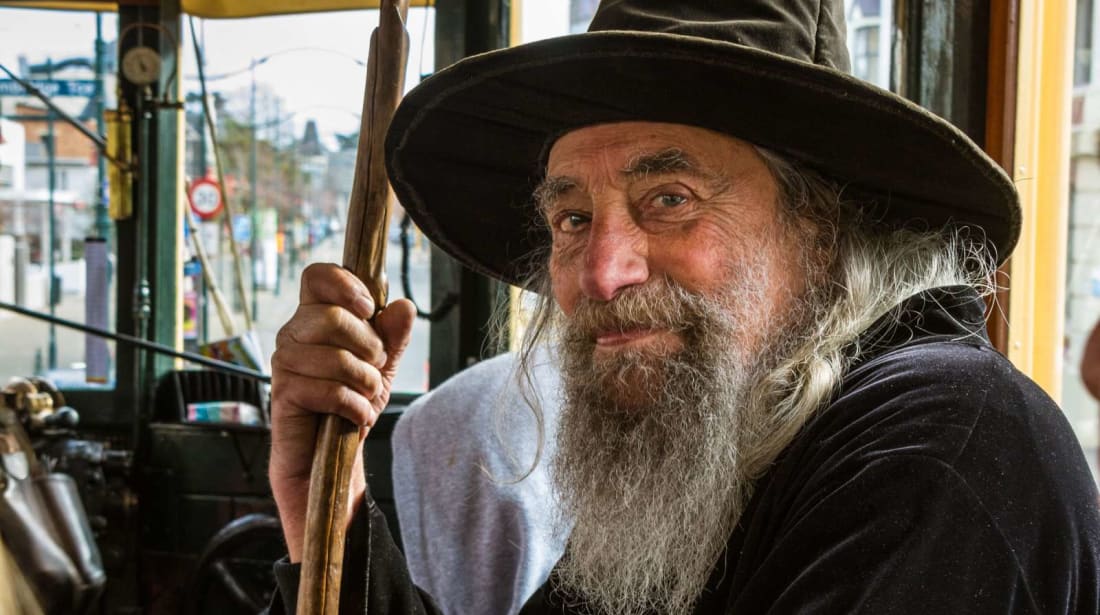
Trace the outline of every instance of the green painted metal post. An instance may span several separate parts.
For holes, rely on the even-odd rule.
[[[181,307],[182,262],[178,248],[182,242],[182,162],[179,156],[183,132],[182,107],[161,107],[156,114],[154,147],[156,171],[153,213],[149,229],[150,235],[149,258],[154,312],[150,331],[153,341],[178,347],[181,343]],[[180,41],[182,30],[180,0],[160,0],[159,25],[171,34],[172,38],[160,37],[159,46],[164,63],[159,90],[163,99],[174,104],[180,96],[180,71],[178,65],[181,49],[172,45],[173,40]],[[150,383],[154,382],[156,377],[175,368],[175,361],[171,357],[158,356],[154,357]],[[175,74],[175,82],[168,82],[167,76]]]
[[[177,105],[179,72],[175,68],[180,51],[172,39],[178,40],[181,28],[179,0],[163,0],[152,5],[119,5],[119,30],[134,24],[154,24],[158,27],[140,26],[130,35],[119,41],[121,58],[129,48],[140,44],[156,49],[163,59],[159,82],[150,85],[148,98],[142,88],[121,80],[122,97],[119,101],[133,111],[131,127],[133,153],[143,170],[134,176],[132,197],[135,208],[134,216],[115,222],[117,260],[116,311],[117,331],[135,336],[143,326],[149,340],[175,347],[179,346],[181,299],[178,292],[182,277],[182,265],[178,248],[182,243],[181,176],[179,146],[181,135],[180,109]],[[119,379],[113,422],[140,424],[151,416],[151,392],[158,376],[176,367],[173,358],[151,357],[120,345],[116,349],[116,369]],[[150,309],[148,320],[143,323],[135,316],[143,312],[141,305],[145,300],[142,279],[146,279]],[[141,212],[141,199],[145,199],[149,207]],[[176,81],[168,82],[169,75],[176,75]]]

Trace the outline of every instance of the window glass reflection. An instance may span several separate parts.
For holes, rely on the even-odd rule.
[[[1070,205],[1068,217],[1064,357],[1062,389],[1062,406],[1085,450],[1095,476],[1100,476],[1097,470],[1098,440],[1098,401],[1089,394],[1082,381],[1081,365],[1088,336],[1100,319],[1100,160],[1097,140],[1100,135],[1100,80],[1097,74],[1096,50],[1093,44],[1098,26],[1092,0],[1078,0],[1077,14],[1070,156]]]

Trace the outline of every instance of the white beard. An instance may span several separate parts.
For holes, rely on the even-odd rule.
[[[648,612],[683,613],[691,610],[751,495],[754,477],[745,475],[741,459],[768,436],[751,428],[768,423],[757,416],[769,409],[746,405],[747,391],[776,361],[781,343],[763,345],[769,338],[798,336],[796,299],[787,318],[770,319],[761,300],[767,284],[757,267],[745,267],[720,298],[692,295],[662,279],[624,292],[609,304],[582,303],[569,318],[561,316],[564,401],[552,472],[566,513],[574,524],[565,555],[554,573],[565,598],[583,603],[591,612],[612,615]],[[629,350],[607,358],[594,359],[593,329],[614,325],[644,327],[677,331],[684,348],[671,354]]]

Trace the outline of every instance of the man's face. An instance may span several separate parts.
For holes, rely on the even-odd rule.
[[[722,293],[748,264],[763,269],[754,274],[767,282],[754,308],[764,314],[782,314],[805,285],[799,261],[800,250],[779,214],[775,181],[754,147],[742,141],[701,128],[675,124],[634,122],[592,126],[574,131],[560,138],[550,151],[546,180],[538,192],[553,238],[550,270],[554,297],[567,317],[581,304],[605,304],[625,291],[663,278],[689,292],[711,297]],[[669,329],[640,327],[623,330],[615,327],[593,332],[596,361],[627,352],[674,353],[685,344],[679,332]],[[760,347],[762,331],[733,341],[747,354]]]
[[[803,263],[808,249],[797,242],[796,222],[786,220],[778,210],[776,182],[753,146],[703,129],[671,124],[626,123],[591,127],[567,134],[551,148],[547,178],[536,195],[552,228],[551,279],[556,302],[563,390],[553,474],[564,509],[574,522],[567,551],[554,573],[564,589],[605,613],[682,612],[695,600],[742,509],[753,478],[743,462],[768,446],[770,405],[750,402],[749,391],[805,331],[814,309],[807,296]]]

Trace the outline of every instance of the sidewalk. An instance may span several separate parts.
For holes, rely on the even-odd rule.
[[[0,311],[0,384],[6,383],[12,377],[33,375],[37,367],[46,368],[49,333],[50,327],[47,323],[9,312]],[[68,367],[77,362],[83,362],[85,334],[59,326],[55,328],[58,366]],[[80,295],[63,295],[60,303],[56,308],[57,317],[84,322],[84,297]]]

